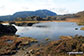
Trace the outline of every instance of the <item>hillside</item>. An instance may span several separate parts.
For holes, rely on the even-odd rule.
[[[37,10],[35,11],[25,11],[17,12],[12,15],[4,16],[0,16],[0,21],[10,21],[14,20],[19,17],[20,18],[24,18],[34,16],[38,16],[42,18],[44,18],[50,16],[56,16],[57,14],[51,11],[47,10]]]
[[[80,12],[79,12],[76,14],[80,20],[80,22],[83,22],[84,24],[84,11]]]
[[[25,11],[17,12],[12,15],[4,16],[0,16],[0,21],[45,21],[58,20],[67,20],[65,19],[71,20],[75,20],[73,21],[78,20],[78,22],[84,22],[84,11],[79,12],[75,14],[70,14],[58,15],[55,13],[51,11],[47,10],[38,10],[34,11]]]
[[[13,20],[12,15],[9,15],[5,16],[0,16],[0,21],[9,21]]]
[[[84,16],[84,11],[80,11],[82,12],[78,12],[76,15],[80,16]]]

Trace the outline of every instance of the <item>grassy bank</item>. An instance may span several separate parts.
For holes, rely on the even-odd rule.
[[[51,21],[11,21],[9,22],[21,23],[34,23],[45,22],[78,22],[78,20],[55,20]],[[1,23],[10,23],[7,21],[3,22]]]
[[[84,26],[83,28],[82,26],[80,30],[84,30]]]

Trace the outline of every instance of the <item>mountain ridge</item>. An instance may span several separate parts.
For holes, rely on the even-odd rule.
[[[12,15],[8,16],[10,15],[6,16],[0,16],[0,21],[10,21],[14,20],[18,17],[25,18],[25,17],[38,16],[42,18],[44,18],[48,16],[56,16],[57,14],[56,13],[49,10],[43,9],[45,10],[41,10],[31,11],[23,11],[17,12]]]

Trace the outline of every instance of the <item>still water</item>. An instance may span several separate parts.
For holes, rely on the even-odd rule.
[[[84,31],[80,30],[81,27],[84,27],[84,26],[79,26],[75,23],[71,22],[47,22],[45,23],[39,23],[35,24],[32,26],[31,27],[27,26],[15,26],[18,30],[16,33],[16,35],[20,35],[22,37],[30,37],[35,38],[39,40],[44,40],[42,39],[48,38],[54,40],[60,39],[59,38],[59,36],[73,36],[77,34],[79,35],[83,35],[84,37]],[[74,29],[77,28],[77,30]]]

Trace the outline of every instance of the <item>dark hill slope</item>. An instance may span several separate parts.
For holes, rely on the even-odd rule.
[[[51,11],[47,10],[39,10],[35,11],[27,11],[17,12],[12,15],[4,16],[0,16],[0,21],[10,21],[14,20],[19,17],[22,18],[34,16],[38,16],[42,18],[44,18],[50,16],[56,16],[57,14]]]

